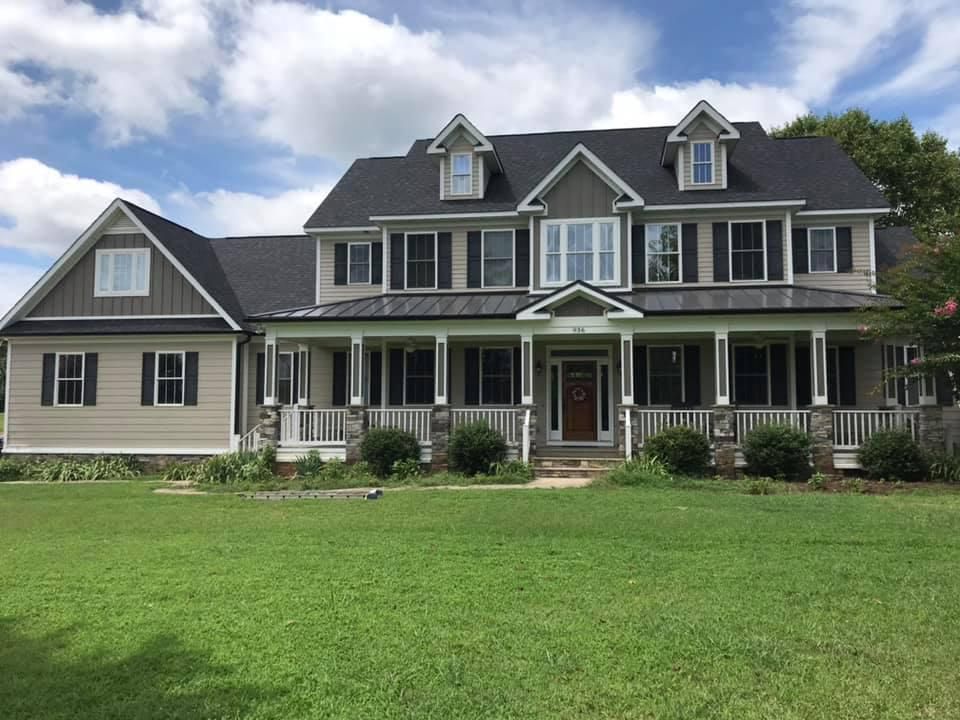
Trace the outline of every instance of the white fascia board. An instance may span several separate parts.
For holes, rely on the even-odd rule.
[[[705,100],[701,100],[694,107],[673,129],[667,138],[667,143],[686,142],[687,138],[682,134],[691,123],[701,114],[706,114],[724,129],[721,139],[734,140],[740,139],[740,133],[729,121]]]
[[[26,316],[23,321],[59,321],[94,320],[99,321],[108,320],[112,321],[117,320],[153,320],[184,319],[208,319],[222,317],[217,314],[183,314],[179,315],[167,314],[153,314],[149,315],[120,315],[98,316]]]
[[[476,139],[477,143],[475,150],[479,152],[494,152],[493,146],[485,136],[463,114],[458,113],[438,134],[431,144],[427,148],[427,154],[446,154],[447,150],[442,144],[449,136],[459,128],[463,128]]]
[[[334,227],[312,228],[305,227],[304,232],[310,234],[332,234],[355,233],[380,232],[380,227],[372,225],[370,226],[354,226]]]
[[[616,316],[608,319],[640,319],[644,317],[643,313],[633,307],[584,285],[575,283],[544,297],[539,301],[517,313],[517,320],[539,320],[550,319],[550,315],[544,315],[540,312],[575,297],[583,297],[607,308],[613,308],[619,311]]]
[[[850,215],[868,215],[879,216],[884,215],[890,212],[890,208],[861,208],[859,209],[846,209],[824,210],[803,210],[796,213],[799,216],[827,216]]]
[[[390,222],[446,220],[474,219],[491,218],[511,218],[520,216],[519,211],[500,211],[495,212],[453,213],[424,214],[420,215],[394,215],[372,216],[369,218],[371,222]]]
[[[522,200],[518,206],[518,210],[522,212],[538,211],[542,208],[540,204],[534,205],[540,195],[546,192],[573,167],[575,161],[581,158],[586,160],[601,177],[615,190],[622,194],[627,194],[634,198],[630,207],[641,207],[644,203],[642,196],[619,176],[582,143],[578,143]],[[621,206],[627,207],[626,203]]]
[[[704,203],[696,203],[653,205],[645,205],[643,211],[673,211],[694,210],[741,209],[776,207],[804,207],[807,200],[784,200],[782,201],[763,201]]]

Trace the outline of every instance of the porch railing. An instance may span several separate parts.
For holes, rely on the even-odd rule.
[[[694,428],[712,442],[713,414],[711,410],[652,410],[640,409],[636,411],[637,423],[631,427],[632,432],[638,439],[638,443],[641,447],[648,438],[669,427],[682,425]]]
[[[341,409],[285,409],[280,411],[280,445],[339,445],[345,442],[344,435],[346,411]]]
[[[367,414],[369,427],[397,428],[413,434],[421,444],[429,443],[431,439],[431,409],[405,409],[368,409]]]
[[[451,429],[459,425],[474,422],[486,422],[490,428],[500,434],[508,445],[517,445],[517,414],[514,409],[488,408],[452,409],[451,414]]]
[[[259,424],[238,439],[237,450],[241,452],[254,452],[260,450],[261,442],[261,425]]]
[[[914,440],[918,440],[919,411],[914,410],[833,410],[834,439],[832,444],[836,450],[856,450],[874,433],[888,430],[904,430],[910,433]]]
[[[804,432],[809,432],[809,411],[801,410],[735,410],[736,422],[736,437],[740,443],[747,435],[758,426],[776,424],[788,425]]]

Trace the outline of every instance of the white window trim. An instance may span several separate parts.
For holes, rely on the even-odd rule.
[[[653,404],[651,400],[652,396],[651,391],[652,386],[651,379],[651,371],[652,366],[650,350],[658,348],[676,349],[679,353],[680,361],[681,383],[681,403],[686,403],[685,370],[685,360],[684,345],[657,344],[659,345],[648,345],[646,349],[647,355],[646,361],[647,365],[646,381],[647,383],[647,402],[649,407],[672,407],[672,404]]]
[[[154,407],[183,407],[186,393],[186,352],[178,350],[164,350],[155,352],[154,365]],[[168,403],[160,402],[158,392],[160,377],[159,371],[160,367],[159,358],[160,354],[167,355],[179,354],[181,357],[181,368],[182,374],[179,379],[183,384],[180,403]],[[178,378],[164,376],[163,380],[174,380]]]
[[[516,229],[500,229],[490,228],[481,231],[481,288],[485,289],[489,288],[494,289],[511,289],[515,288],[516,278]],[[509,285],[487,285],[485,279],[485,240],[488,232],[509,232],[511,235],[511,281]]]
[[[762,343],[735,343],[731,345],[731,378],[730,387],[731,393],[730,398],[733,403],[737,404],[736,381],[737,376],[736,367],[736,349],[740,347],[747,347],[755,349],[763,348],[765,352],[766,368],[767,402],[759,405],[755,404],[750,404],[746,407],[773,407],[772,402],[771,357],[770,350],[771,342],[764,342]],[[788,376],[788,385],[790,380]]]
[[[85,390],[85,352],[56,352],[55,359],[54,406],[58,407],[71,408],[84,407],[83,401]],[[75,382],[78,378],[60,378],[60,358],[63,356],[75,356],[80,355],[81,361],[80,367],[81,371],[79,380],[81,385],[80,398],[80,403],[59,403],[59,384],[61,380]]]
[[[691,141],[691,152],[690,156],[691,168],[691,185],[709,185],[716,184],[716,150],[714,141],[702,140],[704,141]],[[696,145],[706,145],[710,147],[710,161],[709,163],[711,172],[709,181],[697,182],[696,177],[695,169],[697,165],[704,165],[708,163],[701,161],[696,161]]]
[[[734,220],[728,221],[728,256],[729,282],[734,283],[746,283],[767,282],[768,277],[767,248],[767,235],[766,220],[762,219],[744,219],[742,220]],[[734,280],[733,276],[733,266],[732,259],[733,255],[732,228],[733,224],[754,224],[756,223],[761,224],[762,230],[762,242],[763,274],[763,278]]]
[[[116,248],[114,249],[99,249],[95,251],[94,297],[141,297],[150,295],[150,267],[151,259],[150,248]],[[101,269],[101,256],[106,255],[114,256],[120,254],[129,254],[133,256],[131,267],[131,279],[132,281],[136,256],[145,256],[145,286],[143,290],[118,291],[100,289]],[[113,259],[111,259],[109,275],[113,274]],[[112,281],[112,276],[107,279]]]
[[[277,383],[277,394],[276,401],[282,405],[293,405],[299,399],[295,397],[294,386],[296,375],[294,371],[294,356],[296,353],[292,351],[284,351],[282,352],[277,352],[277,367],[276,371]],[[280,395],[280,356],[290,356],[290,370],[291,374],[290,393],[291,397],[289,403],[283,401]],[[348,363],[349,361],[349,351],[348,353]]]
[[[450,172],[450,192],[451,196],[464,196],[473,194],[473,154],[468,152],[451,153]],[[468,160],[468,172],[464,174],[455,174],[456,160],[461,157],[466,157]],[[468,178],[468,190],[461,192],[456,192],[454,178],[465,176]]]
[[[513,398],[513,380],[515,369],[513,365],[514,359],[514,348],[509,346],[503,346],[495,345],[493,346],[483,346],[479,347],[478,369],[478,405],[492,407],[510,407],[519,402],[520,398]],[[483,353],[488,350],[504,350],[509,351],[510,362],[511,396],[512,402],[505,406],[503,403],[485,403],[483,397],[483,388],[482,384],[484,375],[483,368]]]
[[[678,284],[683,282],[683,262],[682,239],[682,224],[675,222],[664,222],[662,223],[650,223],[644,226],[644,279],[647,284]],[[650,253],[647,244],[647,228],[655,226],[660,227],[668,226],[673,224],[677,229],[677,234],[679,265],[678,276],[678,280],[651,280],[649,276],[649,261]],[[655,253],[658,254],[669,254],[667,253]]]
[[[836,226],[824,226],[822,227],[811,227],[807,228],[807,244],[808,264],[807,268],[809,274],[820,274],[837,273],[837,241]],[[811,232],[817,230],[831,230],[833,239],[833,266],[831,270],[814,270],[812,260],[812,251]]]
[[[422,232],[418,231],[404,232],[404,290],[434,290],[438,288],[438,233],[429,231]],[[434,283],[432,287],[427,286],[409,287],[409,274],[408,270],[409,258],[408,237],[411,235],[432,235],[434,239]]]
[[[587,224],[592,224],[594,244],[593,254],[594,280],[588,281],[591,286],[619,287],[621,280],[621,248],[620,227],[621,221],[619,217],[611,217],[585,218],[570,218],[542,221],[540,233],[540,287],[562,287],[574,281],[566,280],[567,274],[567,260],[566,241],[562,229],[560,235],[560,252],[561,264],[559,281],[547,281],[546,269],[547,265],[547,242],[548,228],[552,226],[564,227],[568,225]],[[613,223],[614,271],[614,279],[601,281],[595,278],[599,275],[600,263],[599,259],[600,251],[600,238],[599,227],[601,223]]]
[[[436,389],[437,361],[436,351],[435,347],[424,347],[415,347],[411,350],[403,348],[403,406],[420,407],[429,407],[434,405]],[[413,403],[407,401],[408,361],[408,355],[412,352],[418,351],[429,351],[434,353],[434,370],[431,385],[433,391],[432,396],[430,401],[426,403]],[[381,392],[385,392],[382,387]]]
[[[364,242],[352,242],[348,243],[347,272],[347,285],[367,285],[371,284],[372,272],[372,243],[368,241]],[[367,262],[368,277],[366,281],[360,281],[354,282],[351,278],[351,267],[354,263],[352,261],[352,249],[356,246],[364,246],[368,247]]]

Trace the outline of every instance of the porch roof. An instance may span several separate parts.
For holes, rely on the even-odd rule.
[[[781,285],[777,286],[727,287],[678,287],[636,290],[622,293],[604,292],[611,297],[638,308],[646,315],[722,315],[727,314],[848,312],[867,306],[894,304],[894,300],[886,296],[854,292]],[[515,318],[520,311],[551,296],[524,292],[490,293],[466,292],[435,292],[422,294],[398,293],[276,311],[253,316],[253,321],[302,321],[307,320],[330,321],[388,320],[492,319]]]

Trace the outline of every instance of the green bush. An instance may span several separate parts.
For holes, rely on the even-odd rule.
[[[298,457],[295,462],[296,472],[297,477],[315,477],[321,474],[324,467],[324,461],[318,450],[311,450],[306,455]]]
[[[503,462],[506,454],[506,444],[502,436],[483,421],[460,424],[452,433],[449,440],[448,459],[451,469],[469,476],[489,473],[494,465]]]
[[[766,477],[759,477],[755,478],[748,478],[746,484],[746,490],[747,494],[756,495],[769,495],[774,493],[775,489],[775,484],[772,478]]]
[[[520,460],[513,460],[513,461],[497,463],[493,467],[493,481],[499,483],[509,483],[524,484],[534,480],[534,473],[533,466]]]
[[[917,481],[925,478],[927,471],[927,462],[921,449],[908,432],[896,430],[876,432],[864,442],[858,453],[859,463],[869,478],[893,481]]]
[[[845,477],[840,482],[840,489],[845,492],[860,494],[866,493],[867,487],[863,478],[857,477]]]
[[[329,489],[372,486],[377,484],[378,478],[373,474],[369,465],[365,462],[359,462],[349,465],[338,459],[332,459],[324,463],[320,472],[315,475],[298,478],[303,489]]]
[[[398,460],[394,462],[392,470],[392,476],[396,481],[406,483],[414,482],[420,478],[421,474],[421,467],[419,459],[405,458],[407,459]]]
[[[140,464],[131,458],[100,455],[92,459],[52,459],[22,464],[21,469],[21,477],[42,482],[72,482],[129,479],[140,475]]]
[[[0,458],[0,482],[6,482],[20,480],[25,478],[27,467],[25,462],[8,458]]]
[[[161,479],[166,482],[180,482],[193,481],[197,465],[185,462],[177,461],[166,464],[161,474]]]
[[[818,471],[811,476],[807,481],[808,486],[813,490],[821,490],[826,488],[827,484],[827,478],[823,473]]]
[[[769,424],[758,426],[743,439],[743,452],[746,463],[746,473],[750,475],[795,480],[805,479],[810,474],[810,438],[804,431],[786,424]]]
[[[702,433],[691,427],[680,425],[666,428],[655,435],[647,439],[644,446],[644,453],[661,461],[670,471],[689,476],[705,476],[710,463],[710,446],[708,440]]]
[[[196,483],[226,485],[255,483],[272,481],[274,476],[275,450],[271,447],[267,447],[258,452],[234,452],[214,456],[195,466],[193,478]]]
[[[416,437],[411,433],[395,428],[371,428],[366,434],[360,446],[360,455],[362,460],[367,463],[374,473],[379,477],[384,478],[390,475],[395,462],[408,459],[419,461],[420,457],[420,447]]]
[[[670,470],[665,463],[653,456],[645,455],[627,461],[607,473],[604,478],[608,483],[619,486],[642,486],[646,485],[661,486],[673,482]]]
[[[953,453],[939,453],[931,456],[928,461],[929,471],[929,478],[934,481],[945,483],[956,483],[960,482],[960,455]]]

